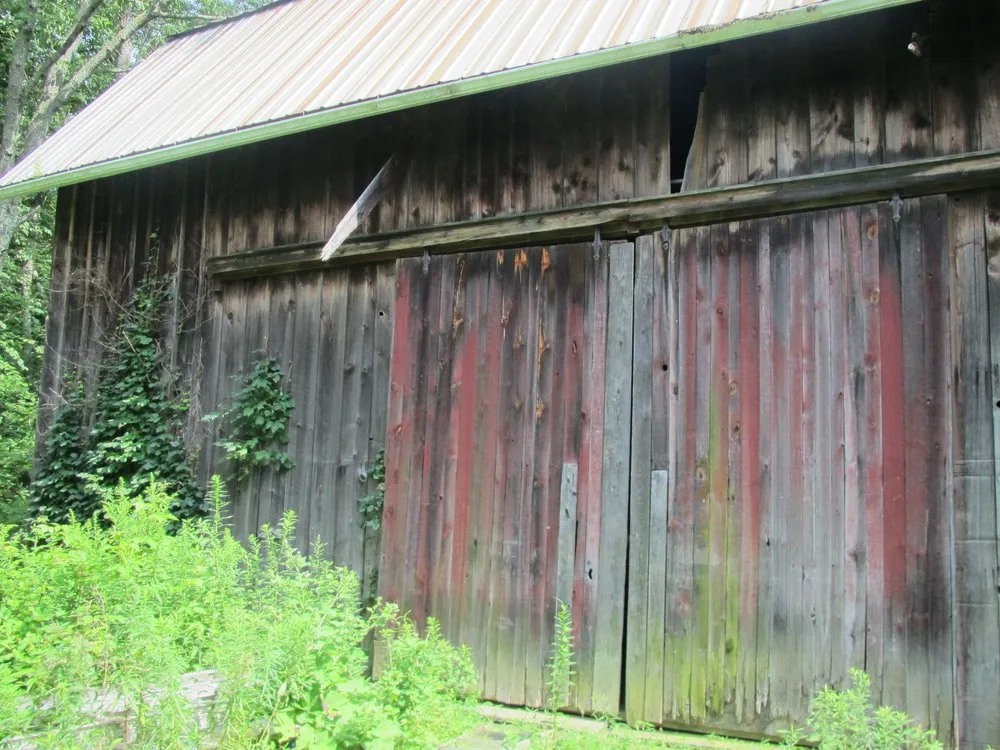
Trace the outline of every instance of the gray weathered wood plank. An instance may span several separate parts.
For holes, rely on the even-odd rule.
[[[650,585],[658,579],[651,579],[649,566],[651,522],[651,489],[652,370],[653,366],[652,331],[654,269],[657,240],[652,235],[642,235],[635,242],[635,269],[633,285],[632,345],[630,356],[632,369],[631,382],[631,442],[630,481],[626,489],[628,496],[628,598],[626,603],[625,688],[625,717],[631,723],[644,718],[647,662],[647,637],[646,628]],[[611,306],[623,303],[612,296]],[[658,677],[662,685],[662,673]]]
[[[995,478],[994,474],[993,397],[990,374],[988,274],[983,221],[984,201],[982,195],[954,198],[949,211],[949,233],[952,256],[952,299],[951,310],[955,408],[954,417],[954,497],[956,630],[957,640],[957,710],[958,740],[962,746],[980,746],[995,741],[1000,734],[1000,717],[991,698],[1000,668],[1000,651],[996,647],[1000,634],[997,592],[997,555]]]
[[[942,592],[928,590],[934,578],[928,567],[928,524],[934,475],[933,465],[935,436],[929,432],[930,411],[933,406],[930,359],[931,353],[925,345],[924,332],[933,327],[925,280],[928,272],[926,256],[928,251],[923,245],[921,200],[903,201],[900,217],[901,264],[902,318],[906,323],[903,330],[903,393],[905,416],[905,527],[901,530],[905,538],[906,556],[907,623],[905,664],[906,676],[905,706],[908,713],[922,725],[928,725],[930,718],[930,685],[936,678],[930,666],[930,599]]]
[[[387,459],[388,408],[390,395],[390,364],[395,315],[395,266],[389,262],[376,267],[374,319],[372,335],[373,340],[372,389],[369,420],[370,434],[366,466],[373,467],[378,453],[383,450]],[[378,529],[366,529],[364,539],[363,595],[374,596],[377,590],[383,518]],[[369,478],[367,492],[373,492],[376,488]],[[388,466],[386,466],[386,479],[388,479]]]
[[[323,273],[322,281],[319,344],[322,375],[319,385],[318,402],[326,406],[318,417],[316,434],[314,438],[313,462],[315,474],[313,494],[315,499],[310,510],[309,540],[321,539],[327,558],[337,561],[336,543],[339,519],[337,511],[340,500],[336,494],[336,468],[339,450],[339,435],[344,397],[343,366],[345,342],[347,334],[348,276],[344,270]]]
[[[227,360],[225,372],[228,383],[226,394],[229,404],[242,385],[243,380],[264,351],[267,343],[267,321],[270,298],[270,286],[266,278],[257,282],[248,282],[241,291],[245,296],[245,321],[243,327],[233,331],[234,356]],[[258,532],[260,521],[260,472],[254,472],[230,489],[233,500],[233,512],[238,536],[245,539]]]
[[[578,465],[574,463],[565,463],[562,468],[560,491],[560,504],[556,583],[556,597],[560,602],[568,605],[572,605],[573,583],[573,572],[576,542],[576,526]]]
[[[630,627],[643,626],[645,630],[645,642],[642,646],[645,653],[645,702],[642,711],[643,720],[656,723],[662,721],[664,700],[665,645],[664,631],[666,606],[666,589],[668,585],[665,575],[667,568],[669,481],[669,472],[665,468],[651,471],[649,505],[650,509],[649,546],[649,559],[647,583],[647,609],[645,623],[630,623]]]
[[[996,406],[1000,401],[1000,193],[990,192],[985,196],[986,204],[984,238],[987,256],[987,288],[990,328],[990,368],[991,376],[994,454],[995,465],[994,472],[994,493],[996,504],[998,571],[1000,571],[1000,406]]]
[[[649,60],[643,67],[643,90],[646,95],[639,99],[636,106],[636,181],[635,192],[637,196],[657,195],[670,193],[670,156],[670,57],[660,56]]]
[[[265,355],[274,358],[283,374],[281,386],[289,390],[291,383],[291,369],[295,354],[296,289],[294,276],[283,276],[270,279],[271,297],[268,313],[268,336]],[[266,471],[260,488],[261,498],[260,523],[270,523],[272,527],[281,522],[286,506],[288,473],[274,466]],[[266,504],[268,515],[264,514]]]
[[[713,684],[709,673],[712,639],[713,604],[718,600],[712,596],[712,515],[711,511],[712,491],[711,481],[712,421],[713,414],[711,409],[714,360],[712,266],[713,252],[710,226],[696,229],[695,269],[692,280],[695,284],[693,299],[680,311],[683,317],[694,317],[689,345],[694,347],[694,359],[688,395],[694,402],[689,406],[691,421],[685,426],[694,436],[693,450],[684,470],[692,473],[693,487],[689,501],[693,506],[692,519],[693,543],[693,575],[690,605],[692,611],[690,685],[690,720],[698,724],[706,723]]]
[[[928,508],[926,526],[928,609],[929,718],[927,723],[936,729],[939,740],[946,745],[954,743],[954,655],[952,638],[940,638],[935,634],[952,632],[951,604],[954,598],[952,569],[954,549],[951,539],[951,516],[950,489],[952,485],[951,442],[948,438],[951,417],[950,374],[949,266],[950,254],[947,223],[948,201],[947,195],[921,199],[922,241],[924,252],[924,297],[927,305],[926,324],[922,330],[930,402],[925,399],[928,441]]]
[[[779,519],[775,494],[776,450],[774,446],[777,400],[780,396],[775,390],[774,340],[775,336],[774,319],[775,300],[772,281],[771,234],[773,222],[761,221],[757,227],[757,283],[760,291],[758,300],[760,389],[758,417],[759,421],[759,456],[757,465],[760,479],[759,501],[760,505],[760,529],[758,537],[758,593],[756,611],[755,700],[755,711],[760,714],[770,710],[772,673],[771,668],[771,652],[772,648],[771,619],[774,591],[774,580],[778,570],[776,557],[777,549],[776,525]]]
[[[308,273],[295,277],[295,296],[296,302],[293,337],[295,341],[292,361],[288,364],[290,389],[294,402],[294,408],[289,421],[289,440],[287,451],[297,464],[288,473],[287,480],[283,487],[285,508],[294,508],[297,514],[296,542],[300,550],[308,550],[310,542],[309,533],[313,505],[318,501],[313,484],[315,478],[314,449],[319,417],[322,411],[318,399],[322,369],[320,365],[320,341],[322,298],[322,273]]]
[[[629,434],[631,426],[632,374],[631,358],[633,331],[632,323],[634,264],[634,247],[632,243],[616,243],[609,248],[609,264],[605,394],[604,405],[602,480],[600,495],[600,548],[597,574],[598,590],[594,663],[593,711],[616,714],[619,709],[625,600],[626,562],[628,538],[629,459]]]

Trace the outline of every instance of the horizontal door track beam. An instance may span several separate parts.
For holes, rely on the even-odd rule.
[[[733,187],[721,188],[454,223],[425,228],[347,239],[331,261],[320,261],[321,242],[254,250],[208,260],[209,271],[220,280],[247,278],[407,257],[427,253],[440,254],[545,243],[589,241],[597,227],[605,239],[628,237],[667,226],[674,229],[717,223],[748,220],[877,202],[895,197],[907,198],[980,189],[1000,184],[1000,149],[939,158],[795,177]]]

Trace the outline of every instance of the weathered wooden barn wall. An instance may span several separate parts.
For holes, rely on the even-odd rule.
[[[677,302],[679,319],[701,306],[716,317],[687,332],[700,346],[673,353],[679,367],[702,371],[714,357],[727,363],[715,382],[695,379],[705,393],[685,392],[681,373],[678,410],[693,399],[697,410],[673,433],[696,444],[678,448],[677,499],[702,491],[710,505],[707,540],[694,535],[694,554],[723,569],[699,583],[667,593],[667,634],[674,615],[694,656],[707,651],[705,666],[674,668],[678,654],[665,645],[663,667],[652,658],[653,679],[631,697],[633,715],[670,718],[693,721],[735,710],[735,726],[763,716],[799,715],[820,683],[841,680],[848,664],[866,667],[885,701],[900,705],[950,738],[955,724],[964,746],[981,747],[1000,738],[997,579],[998,561],[992,390],[987,387],[990,356],[984,230],[994,222],[979,196],[927,199],[678,232],[672,241],[679,297],[696,290],[696,298]],[[685,190],[998,147],[996,14],[962,17],[942,11],[928,20],[940,24],[930,60],[910,57],[904,48],[911,30],[927,28],[927,9],[917,5],[871,37],[803,39],[792,66],[785,55],[771,63],[767,45],[751,40],[729,47],[710,64],[700,124],[685,176]],[[729,604],[737,591],[742,611],[754,577],[733,579],[732,553],[746,561],[749,547],[758,565],[793,573],[784,583],[760,573],[760,591],[769,614],[753,629]],[[738,366],[746,357],[747,335],[762,337],[749,382],[750,394],[761,384],[759,422],[732,415],[749,396]],[[834,598],[816,588],[817,557],[832,554]],[[817,648],[830,654],[829,668],[777,656]],[[758,267],[734,271],[734,246],[757,246]],[[767,499],[820,499],[811,507],[768,508]],[[729,458],[714,455],[714,436],[728,435]],[[955,666],[955,696],[937,678]],[[747,521],[765,524],[762,537],[745,536]],[[744,537],[726,537],[726,520],[739,522]],[[749,471],[761,484],[733,484]],[[757,638],[756,664],[746,647],[748,638]],[[701,694],[704,685],[725,687],[722,693]],[[674,518],[698,527],[697,514]],[[746,290],[761,306],[748,310]],[[822,341],[844,341],[826,353]],[[656,676],[668,675],[661,695]],[[644,605],[658,613],[657,597]],[[753,329],[742,331],[748,312]],[[654,500],[647,513],[662,513]]]
[[[951,396],[951,340],[948,205],[943,197],[904,202],[898,223],[886,204],[677,232],[668,249],[642,244],[637,262],[632,491],[626,713],[636,719],[729,728],[770,728],[774,720],[803,720],[811,696],[825,684],[843,684],[850,666],[867,669],[878,695],[951,738],[953,719],[951,446],[946,436],[957,419]]]
[[[400,262],[389,410],[388,473],[380,589],[384,597],[399,601],[423,622],[427,614],[439,619],[447,636],[472,647],[487,698],[515,704],[541,706],[556,597],[572,606],[576,615],[578,676],[573,704],[582,710],[616,713],[619,709],[627,536],[632,264],[632,243],[609,245],[575,245],[493,251]]]
[[[287,376],[286,384],[295,400],[288,450],[297,464],[293,470],[230,486],[234,528],[247,537],[266,522],[274,526],[286,509],[298,513],[298,541],[304,550],[320,535],[332,559],[367,575],[377,564],[377,540],[362,530],[356,499],[371,489],[363,474],[384,444],[388,364],[394,306],[394,265],[383,263],[214,286],[204,270],[207,253],[204,196],[186,192],[198,179],[183,167],[163,171],[174,181],[159,199],[152,196],[147,181],[131,176],[70,188],[61,193],[43,388],[52,404],[65,378],[80,377],[92,387],[101,353],[101,333],[114,322],[115,312],[141,277],[151,274],[172,280],[176,294],[170,304],[164,349],[178,380],[177,389],[190,395],[187,442],[199,456],[199,478],[205,482],[212,471],[228,475],[224,456],[214,445],[220,425],[204,425],[201,416],[227,407],[238,382],[262,356],[276,356]]]
[[[390,153],[399,152],[407,165],[397,185],[367,223],[365,231],[382,232],[499,214],[668,192],[667,62],[662,59],[628,66],[612,73],[600,72],[345,125],[68,188],[60,191],[39,433],[45,435],[66,378],[78,376],[93,384],[100,355],[100,338],[137,281],[148,272],[169,279],[176,290],[166,346],[177,377],[177,389],[190,394],[189,443],[201,447],[200,475],[223,469],[201,416],[216,410],[235,389],[231,376],[247,370],[259,349],[280,356],[296,380],[304,375],[297,350],[309,355],[316,332],[297,311],[322,309],[333,321],[345,357],[368,356],[374,331],[391,326],[391,295],[370,292],[372,273],[381,291],[386,271],[340,271],[219,286],[206,271],[206,260],[229,253],[325,239]],[[241,508],[243,492],[234,501],[244,533],[277,516],[267,508],[297,507],[301,515],[317,517],[325,497],[311,490],[329,483],[317,465],[336,457],[316,452],[314,461],[295,453],[316,443],[311,417],[293,430],[294,490],[303,495],[279,500],[285,481],[270,487],[261,509]],[[324,419],[341,413],[339,386],[329,386],[318,402],[303,380],[292,389],[300,410],[314,404]],[[339,438],[350,446],[356,429],[367,429],[383,443],[384,424],[376,420],[369,425],[345,426]],[[361,370],[365,399],[386,394],[387,382]],[[346,477],[361,462],[360,454],[349,466],[339,458],[337,493],[349,491]],[[381,314],[374,326],[356,310],[375,300]],[[365,486],[355,482],[342,504],[346,515]],[[343,386],[349,394],[357,361],[348,361]],[[345,335],[338,316],[349,304],[351,325]],[[317,475],[300,486],[297,479],[308,471]],[[340,451],[324,434],[324,450]],[[329,349],[332,359],[340,365],[340,350]],[[562,141],[578,144],[564,153]],[[352,326],[363,321],[367,327],[360,333]]]
[[[624,632],[624,677],[602,672],[610,687],[623,686],[624,712],[631,719],[712,729],[767,732],[804,719],[811,695],[826,683],[844,685],[849,666],[867,669],[879,699],[904,708],[948,742],[978,748],[997,741],[998,624],[994,409],[989,373],[986,233],[994,223],[979,197],[936,197],[676,231],[665,250],[658,236],[636,240],[633,293],[612,295],[607,314],[634,303],[629,405],[630,474],[628,532],[628,577],[601,578],[601,606],[609,589],[627,602],[624,623],[587,643],[585,624],[577,635],[583,665],[576,706],[587,709],[594,649],[617,648]],[[395,457],[428,450],[422,431],[440,441],[422,471],[447,473],[430,487],[407,475],[391,483],[385,529],[405,540],[401,556],[386,555],[383,569],[404,577],[382,584],[422,616],[440,616],[450,637],[471,645],[484,675],[486,696],[541,706],[540,677],[546,653],[533,631],[516,638],[560,588],[559,564],[530,568],[535,556],[560,558],[563,532],[585,547],[587,510],[595,503],[619,515],[623,506],[594,487],[576,489],[577,529],[568,531],[555,496],[555,471],[567,453],[543,464],[535,452],[523,453],[533,481],[532,523],[544,518],[548,536],[525,553],[524,482],[487,499],[446,478],[465,463],[495,476],[489,452],[505,467],[505,439],[519,456],[547,428],[545,403],[534,424],[498,403],[454,372],[478,344],[467,314],[441,315],[437,328],[418,317],[399,330],[392,364],[402,379],[430,371],[427,393],[392,390]],[[962,56],[922,62],[906,55],[905,44],[920,18],[898,14],[899,48],[883,41],[887,28],[853,38],[814,34],[778,64],[760,61],[769,45],[749,40],[713,60],[685,189],[712,187],[993,147],[994,91],[968,83],[993,67],[973,41]],[[412,300],[414,278],[421,292],[461,306],[468,277],[435,261],[400,265],[400,300]],[[580,622],[601,621],[585,604],[589,570],[613,565],[602,543],[583,570],[573,570],[574,602]],[[460,565],[491,538],[500,584],[469,586],[483,563]],[[477,418],[502,424],[499,449],[464,437]],[[519,328],[549,330],[540,304],[534,321],[515,320],[499,307],[500,329],[520,342]],[[516,521],[483,526],[479,515],[501,499]],[[544,275],[521,277],[517,295],[545,299]],[[515,384],[516,404],[529,403],[545,377]],[[496,262],[489,252],[462,256],[461,269],[475,267]],[[504,614],[468,625],[465,615],[498,609]],[[526,566],[541,587],[516,588]]]
[[[213,255],[328,239],[334,227],[392,153],[398,154],[400,167],[398,179],[363,227],[362,233],[382,233],[481,218],[669,192],[668,58],[657,58],[606,71],[596,71],[401,112],[236,149],[213,156],[204,188],[213,235],[210,245]]]
[[[178,290],[178,365],[182,383],[199,406],[201,332],[211,315],[206,302],[213,284],[205,272],[206,259],[247,250],[324,240],[390,154],[399,153],[406,165],[396,186],[368,220],[364,231],[378,232],[634,196],[669,193],[669,128],[667,108],[668,61],[659,59],[591,73],[306,133],[60,190],[46,368],[40,429],[46,431],[63,377],[78,370],[92,373],[100,332],[113,321],[116,308],[145,270],[170,277]]]
[[[709,62],[700,123],[685,176],[685,189],[725,186],[995,148],[1000,144],[1000,49],[995,42],[1000,16],[994,3],[973,1],[966,3],[924,3],[834,23],[822,24],[783,34],[741,40],[721,47]],[[923,57],[916,57],[906,49],[913,31],[930,36]]]
[[[202,448],[202,476],[217,461],[200,416],[218,407],[260,349],[282,357],[296,399],[291,450],[298,468],[237,495],[237,525],[246,534],[291,506],[304,515],[302,533],[321,532],[340,561],[371,568],[375,544],[363,538],[354,503],[367,487],[354,478],[384,440],[390,452],[382,589],[474,648],[488,696],[538,706],[555,595],[574,602],[580,664],[574,705],[654,721],[752,733],[802,718],[810,691],[858,663],[872,673],[879,693],[970,748],[999,743],[996,463],[1000,392],[1000,199],[989,193],[934,197],[889,203],[677,231],[665,251],[658,236],[629,237],[594,256],[590,244],[490,251],[220,283],[205,268],[209,258],[324,239],[390,152],[404,155],[402,179],[364,229],[377,233],[669,192],[670,89],[682,99],[700,94],[656,59],[322,130],[60,191],[40,430],[45,431],[64,378],[77,372],[92,385],[102,332],[145,269],[170,278],[177,289],[167,347],[178,374],[177,389],[191,393],[189,440]],[[917,5],[727,45],[710,56],[707,86],[684,187],[689,190],[1000,147],[1000,65],[996,13],[962,19],[955,12],[987,3]],[[930,30],[932,53],[917,60],[904,50],[912,31]]]
[[[868,670],[878,699],[904,709],[950,744],[961,731],[962,747],[984,747],[1000,733],[993,691],[999,675],[994,417],[1000,350],[989,348],[1000,295],[987,296],[999,229],[983,195],[918,199],[882,204],[677,231],[666,246],[653,236],[615,245],[602,283],[589,245],[486,252],[399,262],[389,424],[389,464],[381,593],[408,606],[418,618],[438,617],[448,637],[472,647],[488,698],[540,706],[555,597],[574,602],[580,665],[574,705],[582,710],[615,711],[621,689],[626,718],[709,729],[768,732],[805,718],[811,696],[825,684],[844,684],[850,666]]]
[[[332,560],[371,577],[377,564],[377,538],[363,532],[357,500],[371,489],[366,474],[385,445],[387,392],[394,306],[394,271],[392,263],[284,276],[223,286],[220,299],[213,303],[205,338],[201,396],[206,404],[229,404],[239,379],[259,357],[274,356],[287,373],[286,385],[295,400],[287,449],[296,464],[292,470],[264,475],[230,487],[234,528],[242,536],[247,536],[266,523],[275,528],[285,510],[295,510],[298,517],[297,541],[300,548],[307,551],[319,537]],[[209,467],[224,467],[225,461],[213,447],[216,430],[208,430],[202,445],[202,473],[206,481]]]

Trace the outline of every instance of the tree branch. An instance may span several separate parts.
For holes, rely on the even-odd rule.
[[[41,205],[37,205],[26,213],[22,214],[20,218],[15,221],[14,228],[15,233],[23,224],[35,221],[40,213],[42,207]]]
[[[7,86],[4,96],[4,116],[0,138],[0,175],[16,163],[15,152],[26,88],[25,84],[28,60],[37,22],[38,9],[36,0],[29,0],[26,4],[26,17],[16,34],[11,58],[7,71]]]
[[[159,20],[199,21],[210,23],[225,20],[226,16],[215,16],[196,14],[156,14],[154,17]]]
[[[32,90],[44,79],[48,77],[50,71],[67,57],[71,55],[82,38],[95,14],[106,4],[109,0],[84,0],[85,3],[78,13],[76,21],[61,43],[38,68],[32,77],[27,89]]]
[[[133,19],[110,38],[74,73],[70,79],[61,85],[54,91],[43,97],[26,129],[27,133],[46,132],[53,116],[66,102],[73,93],[118,49],[123,42],[153,20],[160,10],[160,3],[155,3]]]

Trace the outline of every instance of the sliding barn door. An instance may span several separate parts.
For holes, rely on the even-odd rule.
[[[557,597],[573,605],[578,675],[572,699],[580,710],[617,713],[620,704],[627,545],[632,332],[633,248],[631,243],[514,249],[399,261],[388,421],[387,468],[380,593],[410,611],[417,622],[436,617],[447,637],[470,648],[479,669],[484,697],[507,703],[541,706]]]
[[[962,518],[956,507],[963,485],[956,431],[987,430],[990,483],[992,475],[991,403],[983,398],[956,406],[955,356],[969,349],[956,335],[980,336],[987,318],[960,320],[961,256],[973,246],[956,234],[956,209],[939,197],[884,204],[676,231],[665,246],[657,237],[637,242],[636,265],[631,504],[626,667],[626,715],[632,719],[716,729],[771,733],[791,722],[802,725],[812,696],[826,684],[844,687],[851,666],[868,670],[876,698],[899,707],[950,741],[955,723],[953,606],[963,573]],[[974,502],[982,539],[995,538],[992,484]],[[995,646],[996,595],[975,614],[987,623],[971,635]],[[994,543],[982,542],[983,555],[996,564]],[[985,273],[985,255],[979,242],[976,272]],[[953,535],[958,535],[959,559],[953,558]],[[976,382],[986,382],[981,362]]]

